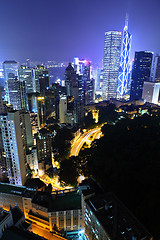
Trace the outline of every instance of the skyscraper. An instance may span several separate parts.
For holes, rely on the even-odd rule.
[[[20,82],[25,82],[26,91],[27,95],[28,93],[32,93],[34,92],[33,89],[32,73],[32,69],[23,65],[22,64],[18,70],[18,77]]]
[[[146,81],[144,81],[143,88],[142,97],[144,100],[144,101],[156,104],[158,104],[159,99],[160,85],[160,56],[155,54],[153,57],[151,69],[150,79]]]
[[[145,51],[141,51],[139,52],[135,52],[134,67],[133,65],[132,76],[131,86],[130,99],[133,100],[138,100],[142,98],[142,94],[144,81],[151,81],[152,72],[153,62],[153,53],[151,52]]]
[[[12,111],[5,114],[0,115],[0,126],[2,133],[3,144],[6,158],[6,162],[9,180],[11,184],[24,185],[24,184],[26,180],[26,136],[25,127],[24,114],[20,111]]]
[[[124,28],[123,32],[121,48],[120,65],[119,69],[118,84],[117,93],[118,91],[118,97],[122,98],[128,91],[130,86],[130,61],[129,63],[130,58],[131,42],[132,36],[128,31],[128,15],[126,15],[125,27]]]
[[[85,106],[86,105],[94,102],[95,94],[95,82],[93,78],[92,77],[92,69],[91,62],[83,59],[81,60],[78,58],[74,58],[74,68],[75,70],[78,75],[79,94],[79,97]]]
[[[110,31],[105,33],[104,51],[103,70],[104,71],[103,78],[103,79],[102,100],[108,100],[111,98],[116,98],[117,96],[117,87],[118,81],[119,67],[120,59],[121,43],[121,39],[122,33],[118,31]]]
[[[65,84],[67,92],[67,96],[74,96],[74,99],[77,100],[79,96],[79,91],[78,78],[78,74],[76,74],[76,72],[72,66],[70,62],[68,66],[65,70]]]
[[[159,55],[155,55],[154,59],[154,63],[152,77],[152,82],[160,82],[160,56]]]
[[[2,99],[1,84],[0,86],[0,114],[4,112],[3,100]]]
[[[5,83],[6,101],[9,103],[7,104],[12,104],[14,109],[16,110],[20,110],[21,108],[21,100],[20,87],[20,83],[18,79],[18,63],[15,61],[6,61],[3,63],[4,73]]]
[[[33,88],[34,92],[39,92],[39,93],[45,90],[47,86],[48,88],[49,86],[49,75],[48,68],[47,70],[44,66],[38,65],[33,69]]]

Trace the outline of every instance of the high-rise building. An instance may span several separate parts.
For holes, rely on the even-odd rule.
[[[18,77],[20,82],[25,82],[26,93],[29,94],[27,93],[32,93],[34,92],[33,88],[32,73],[32,69],[23,65],[22,64],[18,70]]]
[[[142,98],[142,94],[144,81],[151,81],[153,65],[153,62],[154,56],[152,52],[145,51],[141,51],[139,52],[135,52],[134,64],[132,72],[131,90],[130,95],[130,99],[133,100],[138,100]]]
[[[78,74],[78,78],[79,94],[79,98],[83,103],[85,105],[89,104],[94,102],[95,96],[95,81],[92,77],[92,71],[91,62],[86,60],[81,60],[78,58],[74,58],[74,68],[77,74]]]
[[[151,69],[151,75],[149,81],[144,81],[143,88],[142,97],[144,100],[145,101],[151,103],[158,104],[159,99],[160,85],[160,56],[155,54],[154,53],[153,57]]]
[[[125,27],[124,27],[122,39],[121,48],[120,65],[119,69],[118,84],[117,93],[118,91],[118,97],[122,98],[129,90],[130,86],[130,58],[131,42],[132,36],[128,31],[128,15],[126,15]]]
[[[118,31],[110,31],[105,33],[104,50],[103,70],[103,79],[102,98],[104,100],[108,100],[111,98],[116,98],[117,96],[117,87],[118,81],[119,67],[120,59],[121,43],[121,39],[122,33]]]
[[[93,79],[95,79],[95,92],[100,89],[100,79],[102,70],[99,68],[97,68],[93,70]]]
[[[72,66],[70,62],[68,66],[65,70],[65,84],[67,92],[67,96],[75,96],[73,97],[77,100],[79,97],[79,90],[78,79],[78,75]]]
[[[27,139],[26,135],[28,134],[25,122],[26,121],[24,112],[22,111],[12,111],[5,114],[1,114],[0,117],[0,126],[2,133],[3,144],[5,153],[7,169],[8,173],[8,177],[11,184],[24,185],[24,184],[26,180],[26,157]],[[28,146],[29,144],[30,140],[28,138]]]
[[[21,108],[21,100],[20,87],[20,83],[18,79],[18,63],[15,61],[5,61],[3,64],[4,72],[5,84],[6,102],[7,100],[8,104],[12,104],[14,109],[16,110],[20,110]]]
[[[3,100],[2,99],[1,84],[0,86],[0,114],[4,112]]]
[[[159,55],[155,55],[154,58],[154,62],[153,66],[152,75],[151,81],[154,82],[160,82],[160,56]]]
[[[52,162],[52,136],[51,131],[50,133],[47,129],[43,128],[40,130],[39,131],[36,136],[36,141],[38,157],[38,161],[47,160],[47,159]]]
[[[84,89],[82,83],[84,82],[82,79],[82,75],[78,75],[72,66],[70,62],[69,64],[65,71],[65,82],[67,94],[66,103],[67,103],[67,107],[65,115],[65,121],[67,121],[69,123],[77,123],[81,122],[84,110],[83,111],[84,101]],[[60,118],[61,120],[63,115],[62,111],[63,101],[63,96],[59,103],[59,111],[60,109],[59,115],[61,116]],[[68,108],[71,108],[68,106],[72,106],[72,110]],[[81,76],[81,80],[80,82],[80,78]]]
[[[27,111],[28,109],[29,111],[28,100],[28,94],[26,92],[26,84],[24,80],[23,82],[19,82],[20,84],[20,90],[21,104],[21,109],[23,109]]]
[[[44,66],[38,65],[33,69],[33,86],[34,92],[39,92],[37,93],[43,92],[48,86],[49,88],[49,73],[48,68],[47,70]]]

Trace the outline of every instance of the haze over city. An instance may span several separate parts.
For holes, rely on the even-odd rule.
[[[72,61],[73,57],[79,56],[79,57],[94,61],[100,61],[103,59],[104,37],[104,32],[112,30],[122,31],[123,29],[126,11],[129,15],[129,30],[133,36],[131,55],[134,58],[134,51],[144,50],[148,50],[160,53],[159,39],[160,39],[159,27],[160,17],[159,13],[160,3],[158,0],[149,1],[141,0],[123,0],[119,1],[115,0],[111,1],[107,0],[84,0],[80,1],[70,0],[67,1],[63,0],[59,1],[47,0],[48,1],[37,0],[24,2],[19,0],[8,0],[6,1],[1,1],[0,30],[1,28],[0,49],[0,62],[10,58],[22,62],[26,59],[45,61],[45,60]]]

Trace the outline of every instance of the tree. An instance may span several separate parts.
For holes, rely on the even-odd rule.
[[[84,124],[85,128],[89,129],[95,127],[96,123],[95,125],[95,120],[93,119],[92,112],[88,112],[88,114],[89,115],[85,116],[84,120]]]
[[[63,160],[61,163],[60,170],[59,174],[60,182],[64,182],[68,185],[75,186],[77,185],[77,179],[79,175],[78,171],[77,162],[76,162],[74,157],[71,157],[71,158]]]
[[[62,160],[69,157],[70,151],[70,146],[71,148],[70,141],[73,137],[72,133],[71,133],[70,129],[69,129],[65,127],[63,128],[58,130],[58,131],[54,139],[53,144],[53,148],[58,150],[58,154],[59,155],[55,156],[56,160],[60,162]]]
[[[116,121],[117,119],[118,121],[118,113],[114,110],[116,110],[116,106],[113,104],[108,104],[110,105],[103,107],[105,106],[98,106],[97,108],[99,111],[99,123],[103,123],[107,122],[111,123]]]
[[[45,189],[46,191],[51,193],[52,191],[52,186],[50,182],[48,185],[48,186],[45,187]]]
[[[160,187],[160,162],[159,158],[160,154],[160,123],[159,116],[154,115],[152,117],[145,113],[144,115],[131,120],[132,119],[123,119],[119,121],[114,125],[106,124],[102,129],[104,136],[93,144],[90,149],[86,149],[81,152],[80,155],[85,162],[88,176],[93,176],[102,186],[107,192],[111,191],[115,193],[142,222],[154,236],[154,239],[160,239],[159,228],[157,224],[160,213],[160,207],[157,200],[160,195],[159,185]],[[153,217],[153,212],[156,213]]]

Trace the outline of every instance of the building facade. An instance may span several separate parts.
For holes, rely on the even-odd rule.
[[[26,178],[27,173],[26,170],[26,157],[27,139],[26,135],[27,133],[25,127],[25,114],[21,111],[12,111],[5,114],[1,114],[0,117],[0,126],[2,133],[2,137],[4,150],[6,159],[6,163],[9,181],[10,183],[20,185],[24,185]]]
[[[142,99],[144,99],[146,103],[147,102],[155,104],[158,104],[159,97],[160,87],[160,82],[144,82],[143,86]]]
[[[145,51],[141,51],[139,52],[135,52],[134,64],[132,72],[131,89],[130,96],[130,100],[138,100],[142,98],[142,94],[144,81],[149,82],[147,81],[151,81],[153,65],[153,62],[154,56],[152,52]]]
[[[21,65],[18,70],[18,77],[20,82],[25,82],[26,91],[27,95],[29,93],[33,93],[34,91],[33,87],[32,74],[32,69],[26,66],[22,65]]]
[[[44,66],[38,65],[33,69],[33,88],[34,92],[39,92],[37,93],[43,92],[48,86],[49,88],[49,73],[48,68],[47,70]]]
[[[14,109],[16,110],[20,110],[21,108],[21,100],[20,87],[20,83],[18,79],[18,63],[15,61],[6,61],[3,63],[4,75],[5,80],[5,84],[6,102],[7,100],[8,104],[12,104]]]
[[[132,239],[136,240],[137,239],[142,240],[144,239],[149,240],[153,240],[151,235],[145,228],[135,217],[116,197],[113,193],[110,193],[98,195],[93,193],[85,194],[82,190],[82,209],[84,221],[84,233],[87,240],[98,240],[96,239],[105,240],[115,240],[113,239],[119,240]]]
[[[104,50],[103,69],[103,79],[102,98],[104,100],[108,100],[111,98],[116,98],[117,96],[118,75],[119,73],[120,56],[121,48],[121,41],[122,33],[117,31],[110,31],[105,33]]]

